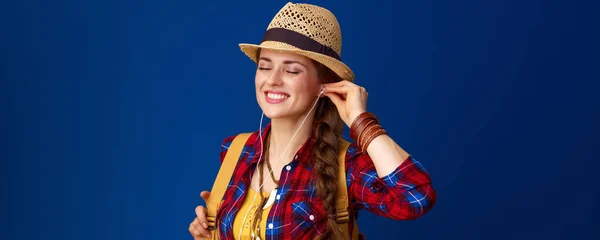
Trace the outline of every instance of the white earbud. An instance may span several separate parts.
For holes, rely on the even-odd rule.
[[[324,91],[324,85],[322,85],[321,92],[320,90],[319,96],[323,95]]]

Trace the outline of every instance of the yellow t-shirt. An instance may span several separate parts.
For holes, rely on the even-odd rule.
[[[245,198],[241,206],[234,219],[233,228],[234,239],[251,239],[251,230],[252,222],[254,219],[255,212],[257,208],[260,203],[260,196],[257,196],[255,191],[251,188],[249,188]],[[259,225],[260,231],[260,239],[265,240],[266,224],[267,220],[272,204],[268,208],[263,210],[261,221]],[[264,198],[268,199],[270,194],[271,193],[263,193],[262,194]],[[244,216],[247,215],[244,221]],[[241,238],[240,235],[240,228],[241,230]],[[256,198],[253,202],[256,195]]]

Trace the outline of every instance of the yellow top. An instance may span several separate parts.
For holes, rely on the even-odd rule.
[[[248,191],[244,200],[241,206],[234,219],[233,228],[234,239],[251,239],[251,230],[252,222],[254,218],[256,209],[260,203],[260,196],[256,196],[257,193],[252,188],[248,188]],[[259,224],[260,232],[260,239],[266,239],[265,234],[266,226],[268,215],[273,204],[267,208],[263,210],[262,217]],[[265,199],[269,198],[270,193],[263,193],[262,194]],[[254,200],[255,195],[257,198]],[[240,234],[240,228],[241,230],[241,237]]]

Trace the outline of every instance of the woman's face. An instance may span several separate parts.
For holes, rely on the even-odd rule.
[[[320,90],[321,86],[316,67],[311,59],[296,54],[263,49],[260,53],[255,79],[256,94],[258,103],[266,116],[272,119],[279,119],[288,118],[293,119],[302,118],[310,109],[316,100]]]

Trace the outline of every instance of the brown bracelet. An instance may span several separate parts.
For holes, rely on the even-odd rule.
[[[373,123],[369,125],[362,131],[361,131],[360,135],[358,139],[359,146],[364,150],[366,151],[366,148],[364,148],[365,144],[365,140],[369,137],[371,131],[376,129],[381,128],[379,124],[375,123]]]
[[[384,134],[388,134],[387,133],[383,128],[380,128],[378,129],[370,135],[368,139],[366,140],[365,145],[362,145],[362,148],[364,152],[366,152],[368,147],[373,140],[377,137]]]
[[[376,121],[372,119],[368,119],[366,120],[361,122],[361,123],[356,129],[356,136],[355,140],[359,143],[362,138],[361,136],[362,136],[366,129],[367,128],[372,125],[377,123],[376,122]]]
[[[368,119],[372,119],[378,122],[378,120],[376,116],[369,112],[364,112],[360,114],[353,120],[353,122],[350,128],[350,134],[352,139],[357,140],[361,132],[357,130],[364,130],[359,128],[360,125],[364,125],[365,123]]]
[[[364,117],[370,113],[368,112],[364,112],[360,114],[353,120],[353,122],[350,127],[352,129],[356,127],[359,123],[359,121],[361,121],[367,118]]]
[[[365,140],[363,141],[363,145],[361,145],[365,152],[366,150],[367,152],[368,147],[374,138],[384,132],[386,131],[379,125],[377,125],[377,127],[373,129],[369,132],[367,134],[369,135],[365,135]]]
[[[352,140],[353,139],[355,139],[359,136],[357,135],[358,131],[357,130],[359,126],[369,119],[368,112],[363,112],[356,117],[352,124],[350,128],[351,132],[350,131]]]

